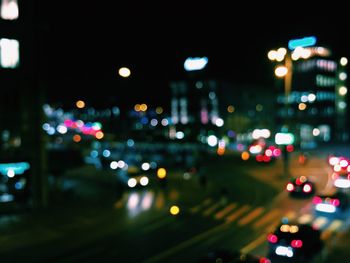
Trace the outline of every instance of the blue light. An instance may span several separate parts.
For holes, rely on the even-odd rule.
[[[4,163],[0,164],[0,173],[3,175],[7,175],[9,170],[13,170],[15,174],[22,174],[27,170],[30,168],[30,164],[27,162],[20,162],[16,163]]]
[[[317,40],[316,37],[312,36],[310,37],[306,37],[299,39],[294,39],[289,41],[288,44],[288,48],[291,50],[293,50],[298,47],[306,47],[315,45]]]
[[[191,71],[200,70],[204,68],[208,62],[208,58],[206,57],[196,57],[194,58],[190,57],[186,59],[184,63],[184,69],[187,71]]]

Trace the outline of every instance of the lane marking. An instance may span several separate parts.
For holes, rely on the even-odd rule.
[[[238,225],[241,226],[248,224],[261,214],[265,209],[262,207],[258,207],[252,211],[244,217],[242,218],[238,221]]]
[[[236,203],[232,203],[230,204],[220,211],[217,212],[214,217],[218,220],[223,218],[225,216],[235,208],[237,207],[237,204]]]
[[[259,228],[264,225],[270,222],[274,219],[281,216],[281,212],[277,209],[275,209],[270,211],[262,217],[259,221],[255,222],[253,226],[255,229]]]
[[[203,216],[208,216],[216,210],[220,205],[220,203],[218,202],[214,204],[203,212]]]
[[[249,205],[245,205],[243,206],[233,213],[226,217],[226,223],[230,223],[237,219],[237,218],[250,209],[250,206]]]

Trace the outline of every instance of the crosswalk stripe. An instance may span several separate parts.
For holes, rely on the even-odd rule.
[[[161,191],[157,196],[155,204],[156,208],[159,209],[163,207],[165,203],[165,198],[163,193]]]
[[[197,213],[201,208],[206,206],[212,203],[212,201],[209,197],[208,199],[206,199],[201,203],[191,208],[190,211],[192,213]]]
[[[254,223],[253,227],[256,229],[270,222],[274,219],[280,216],[281,214],[280,210],[274,209],[265,214],[260,220]]]
[[[203,212],[203,216],[208,216],[220,206],[220,203],[218,202],[214,204]]]
[[[315,228],[320,229],[327,224],[328,220],[326,217],[320,216],[318,217],[313,221],[312,226]]]
[[[242,226],[247,224],[254,220],[257,217],[264,211],[264,208],[262,207],[258,207],[252,211],[244,217],[238,221],[238,225]]]
[[[304,214],[298,218],[298,222],[301,224],[306,224],[311,222],[313,218],[314,217],[310,214]]]
[[[230,212],[236,207],[237,207],[237,204],[236,203],[232,203],[230,204],[223,209],[219,211],[215,214],[214,218],[218,220],[221,219]]]
[[[336,219],[321,233],[321,239],[323,240],[327,240],[332,234],[334,232],[342,226],[344,222],[341,220]]]
[[[236,211],[231,214],[230,215],[226,217],[226,223],[230,223],[237,219],[237,218],[250,209],[250,206],[249,205],[245,205],[243,206]]]

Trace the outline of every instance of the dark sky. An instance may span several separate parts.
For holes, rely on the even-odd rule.
[[[50,49],[48,54],[50,70],[50,90],[49,97],[55,100],[64,99],[68,101],[81,97],[96,103],[113,103],[126,105],[147,100],[153,103],[169,103],[169,80],[186,78],[183,68],[184,59],[189,56],[208,56],[209,60],[206,76],[216,78],[232,80],[239,83],[256,83],[260,85],[271,85],[271,67],[266,55],[269,49],[286,46],[290,39],[313,35],[317,37],[319,45],[325,45],[332,48],[336,56],[350,56],[348,20],[340,15],[341,6],[332,8],[323,6],[319,11],[311,6],[308,10],[293,13],[281,8],[263,6],[252,9],[248,7],[239,8],[234,5],[210,4],[177,4],[173,2],[165,2],[161,5],[156,3],[131,3],[126,6],[108,3],[113,1],[70,1],[53,9],[52,14],[48,16]],[[116,70],[123,65],[130,67],[132,71],[132,77],[127,80],[118,78]]]

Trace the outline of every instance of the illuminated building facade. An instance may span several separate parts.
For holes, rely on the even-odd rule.
[[[323,47],[314,46],[296,49],[291,53],[292,63],[292,67],[291,88],[288,94],[279,94],[277,98],[277,124],[282,127],[287,124],[289,130],[294,132],[300,143],[300,147],[313,147],[318,143],[333,141],[346,141],[348,138],[348,133],[346,120],[347,104],[346,100],[347,92],[346,81],[347,77],[345,70],[347,62],[346,58],[338,59],[333,56],[330,49]],[[301,60],[299,57],[298,52],[304,56]]]

